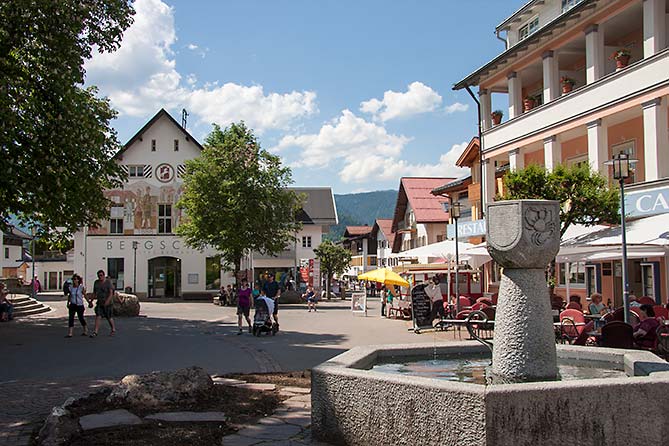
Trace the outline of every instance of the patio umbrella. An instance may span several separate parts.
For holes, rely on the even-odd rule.
[[[358,279],[363,280],[382,283],[386,285],[396,285],[404,287],[409,287],[409,282],[408,282],[396,273],[389,269],[385,268],[375,270],[371,271],[358,275]]]

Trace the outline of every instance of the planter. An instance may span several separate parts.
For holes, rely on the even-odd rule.
[[[536,101],[533,99],[524,99],[523,102],[524,111],[528,111],[532,109],[536,106]]]
[[[491,116],[493,124],[494,125],[499,125],[501,122],[503,116],[499,114],[492,114]]]
[[[565,94],[571,92],[573,89],[573,84],[569,83],[566,83],[562,84],[562,92]]]
[[[629,64],[630,56],[626,55],[623,55],[616,57],[616,69],[620,69],[624,68]]]

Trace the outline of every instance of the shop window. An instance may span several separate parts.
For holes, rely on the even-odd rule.
[[[302,247],[305,248],[311,248],[312,246],[312,237],[310,236],[303,236],[302,239]]]
[[[163,234],[168,234],[172,233],[172,220],[171,205],[164,204],[160,204],[158,211],[158,233]]]
[[[539,17],[535,16],[519,29],[519,41],[524,39],[528,37],[539,29]]]
[[[585,288],[586,279],[585,262],[576,262],[568,264],[564,263],[560,264],[559,273],[559,286],[566,286],[566,274],[568,274],[570,284],[570,288],[571,287],[579,288],[577,287]],[[567,270],[567,265],[570,267]]]
[[[123,291],[124,287],[124,258],[107,258],[107,274],[116,290]]]
[[[123,219],[121,218],[114,218],[110,219],[110,231],[109,229],[110,234],[123,234]]]
[[[220,255],[206,258],[205,264],[206,266],[206,280],[205,289],[210,290],[216,290],[220,288],[221,257]]]

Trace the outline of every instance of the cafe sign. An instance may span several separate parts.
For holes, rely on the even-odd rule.
[[[626,191],[625,196],[625,210],[627,215],[633,217],[639,217],[660,214],[669,212],[669,186],[658,187],[658,188],[635,191]]]
[[[486,219],[479,219],[481,220],[467,221],[458,221],[458,238],[465,238],[484,235],[486,234]],[[455,239],[455,224],[448,224],[447,227],[447,239]]]

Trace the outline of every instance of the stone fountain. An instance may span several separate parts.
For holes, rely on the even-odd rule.
[[[557,202],[533,200],[497,202],[488,206],[488,243],[491,256],[504,267],[499,294],[491,367],[488,371],[488,385],[449,381],[421,376],[391,374],[372,370],[375,364],[419,357],[459,358],[463,355],[482,355],[489,352],[486,346],[471,342],[461,342],[357,347],[312,369],[312,434],[315,439],[341,445],[438,445],[497,446],[536,445],[623,446],[667,443],[666,434],[669,430],[669,413],[665,407],[669,392],[669,364],[649,352],[643,351],[555,345],[549,297],[543,270],[559,249],[559,210]],[[561,381],[557,365],[565,361],[620,372],[620,377]]]

